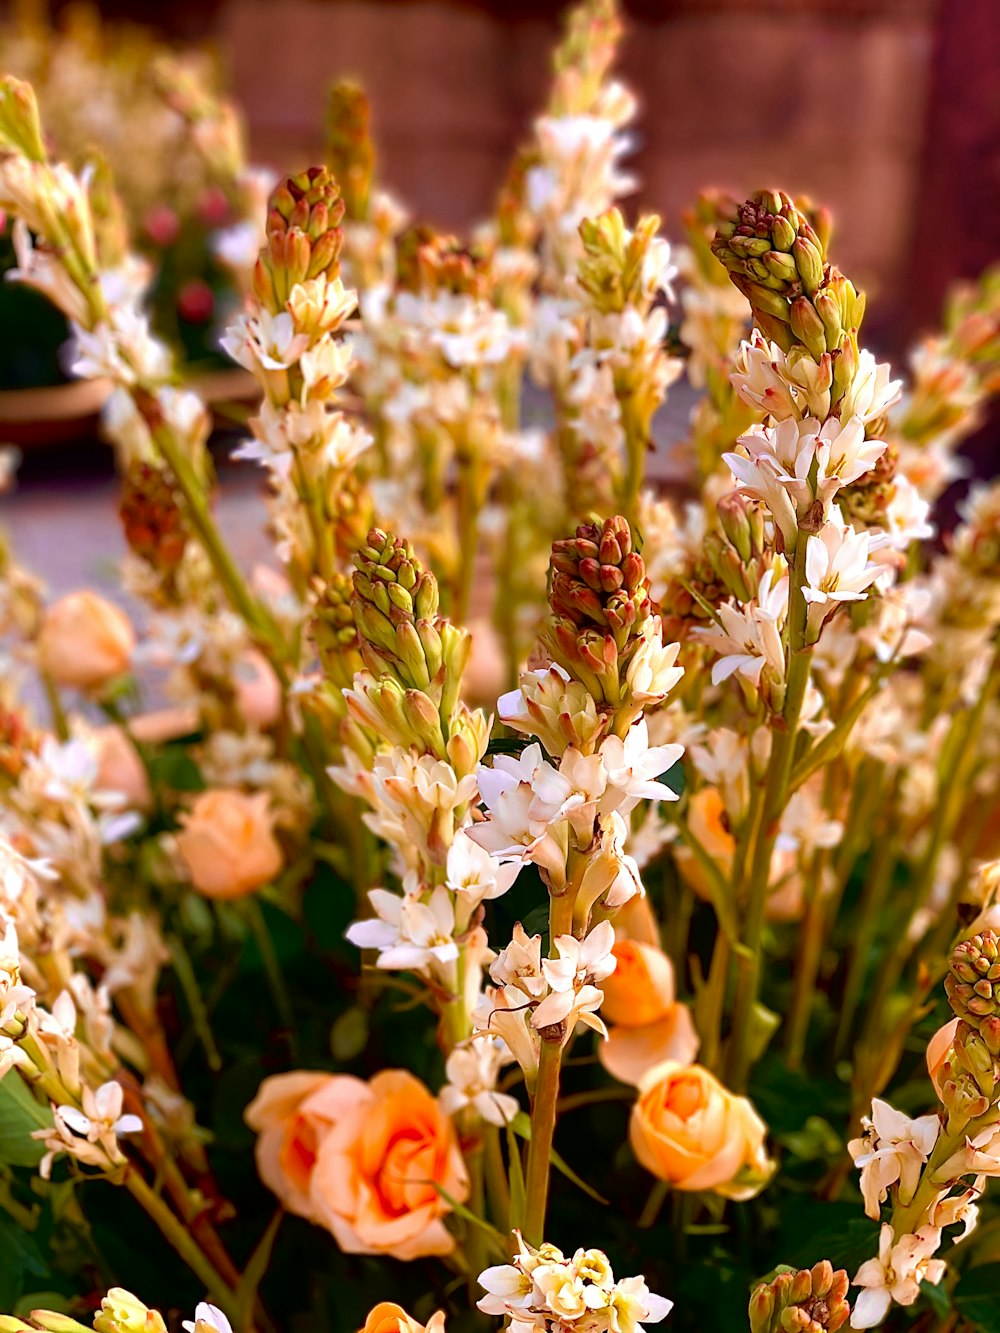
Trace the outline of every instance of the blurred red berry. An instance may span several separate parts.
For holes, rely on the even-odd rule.
[[[156,245],[165,248],[175,243],[180,231],[180,221],[174,209],[165,204],[157,204],[150,208],[144,219],[144,228],[147,235]]]
[[[219,186],[208,186],[202,193],[198,202],[198,212],[202,221],[210,227],[219,227],[227,220],[229,213],[229,202],[224,192]]]
[[[194,279],[183,284],[178,294],[177,306],[180,317],[189,323],[205,323],[211,318],[214,310],[214,297],[211,289],[207,283],[199,279]]]

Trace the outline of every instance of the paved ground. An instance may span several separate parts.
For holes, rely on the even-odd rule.
[[[117,588],[116,565],[125,550],[117,513],[117,487],[110,448],[95,440],[82,440],[74,444],[51,449],[26,451],[15,490],[0,497],[0,522],[22,564],[45,579],[55,594],[85,585],[112,592]],[[227,436],[214,441],[219,477],[217,509],[218,520],[238,559],[247,569],[263,560],[273,559],[263,530],[263,474],[257,467],[227,460],[239,436]],[[668,475],[673,448],[683,436],[694,396],[684,383],[672,387],[668,404],[656,420],[657,450],[649,465],[652,475]]]

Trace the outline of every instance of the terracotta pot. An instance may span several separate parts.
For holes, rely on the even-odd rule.
[[[106,379],[78,380],[58,385],[20,389],[0,390],[0,441],[26,447],[51,445],[96,434],[99,413],[112,390],[111,381]]]

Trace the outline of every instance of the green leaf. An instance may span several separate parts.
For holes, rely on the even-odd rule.
[[[526,1188],[518,1141],[512,1125],[508,1124],[506,1128],[509,1164],[510,1203],[509,1220],[510,1231],[523,1227],[526,1201]]]
[[[508,1258],[508,1240],[498,1230],[458,1201],[436,1181],[431,1181],[433,1188],[445,1201],[456,1215],[485,1233],[496,1247],[501,1257]]]
[[[255,1301],[260,1284],[266,1274],[276,1238],[285,1214],[284,1209],[279,1206],[256,1246],[244,1270],[235,1293],[237,1308],[237,1327],[245,1327],[250,1325]]]
[[[37,1101],[20,1077],[11,1072],[0,1081],[0,1162],[10,1166],[35,1167],[40,1162],[46,1150],[42,1141],[31,1138],[33,1131],[51,1128],[54,1122],[50,1109]]]
[[[680,759],[663,775],[661,781],[679,796],[686,790],[686,774],[683,763]]]
[[[607,1206],[609,1202],[574,1172],[560,1155],[553,1148],[550,1153],[551,1164],[572,1183],[583,1192],[600,1204]],[[531,1125],[530,1118],[526,1112],[522,1110],[516,1114],[509,1127],[516,1134],[530,1142],[531,1138]]]
[[[0,1309],[13,1311],[25,1287],[25,1279],[29,1277],[45,1280],[51,1277],[34,1235],[5,1213],[0,1213],[0,1251],[3,1257],[0,1263]]]
[[[205,790],[205,784],[200,769],[184,748],[173,746],[165,749],[151,758],[149,764],[149,773],[151,784],[155,789],[166,788],[178,792],[199,792]]]
[[[997,1264],[988,1263],[971,1269],[962,1275],[953,1293],[953,1303],[956,1310],[982,1333],[1000,1333],[1000,1275]]]

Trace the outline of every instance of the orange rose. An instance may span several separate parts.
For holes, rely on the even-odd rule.
[[[426,1326],[420,1325],[399,1306],[385,1301],[374,1307],[367,1317],[364,1327],[359,1333],[444,1333],[445,1317],[443,1312],[439,1311],[434,1314]]]
[[[176,837],[177,845],[196,889],[210,898],[231,899],[247,895],[273,879],[282,866],[282,853],[273,833],[273,820],[268,808],[268,796],[264,793],[248,795],[238,790],[216,789],[199,794],[188,814],[182,816],[182,828]]]
[[[684,1066],[670,1062],[650,1070],[644,1079],[630,1120],[630,1140],[637,1158],[651,1173],[682,1191],[711,1190],[728,1198],[746,1199],[759,1192],[772,1170],[764,1149],[766,1127],[747,1098],[734,1095],[700,1065]]]
[[[468,1183],[454,1128],[429,1091],[409,1072],[394,1070],[377,1073],[354,1105],[339,1118],[321,1141],[311,1180],[312,1201],[320,1219],[346,1253],[386,1253],[402,1260],[451,1253],[455,1241],[442,1222],[450,1207],[436,1186],[461,1203],[467,1197]]]
[[[266,1078],[244,1114],[245,1122],[259,1134],[254,1150],[260,1179],[278,1196],[287,1210],[314,1221],[319,1221],[310,1194],[312,1173],[319,1145],[323,1137],[341,1114],[366,1094],[366,1084],[353,1076],[297,1071]]]
[[[648,1070],[667,1061],[688,1065],[697,1055],[699,1041],[688,1007],[675,1001],[673,966],[668,956],[656,946],[629,939],[616,941],[613,951],[617,963],[615,971],[602,983],[605,998],[601,1010],[602,1016],[614,1024],[607,1039],[598,1046],[598,1054],[604,1068],[622,1082],[638,1085]]]
[[[146,768],[133,741],[121,726],[106,726],[98,729],[94,734],[98,772],[95,784],[98,790],[116,792],[124,797],[128,808],[135,810],[148,810],[153,802]]]
[[[601,1008],[602,1017],[613,1023],[631,1027],[645,1026],[664,1017],[674,1004],[674,974],[671,960],[660,948],[629,939],[617,940],[612,951],[616,961],[615,971],[603,981],[604,999]]]
[[[130,620],[122,610],[94,592],[83,590],[59,598],[46,610],[36,644],[39,668],[56,683],[85,690],[98,689],[129,669],[135,645],[135,636]]]

